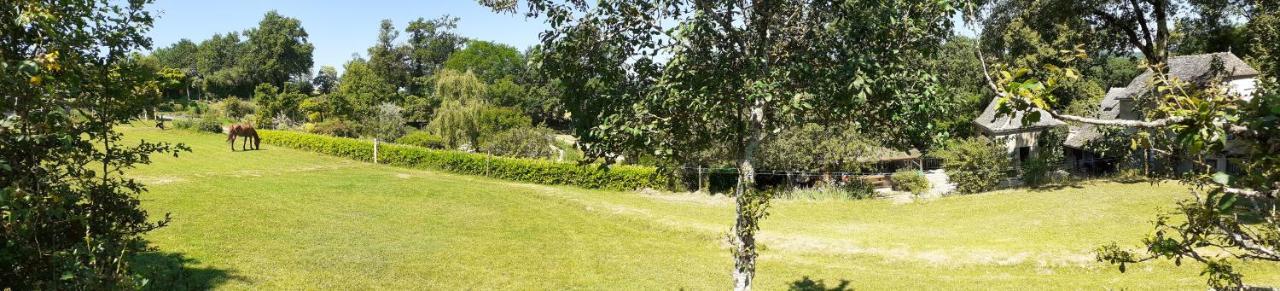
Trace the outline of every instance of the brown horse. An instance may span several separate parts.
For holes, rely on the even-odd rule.
[[[228,127],[228,135],[227,142],[229,142],[231,146],[231,150],[234,151],[234,143],[237,137],[244,137],[244,141],[242,144],[242,150],[246,150],[249,139],[252,138],[254,144],[253,149],[255,150],[259,149],[260,139],[256,131],[252,126],[248,125],[235,124]]]

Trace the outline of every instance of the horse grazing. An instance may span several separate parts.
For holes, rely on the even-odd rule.
[[[237,137],[244,137],[244,141],[242,144],[242,150],[247,150],[246,147],[250,138],[252,138],[254,144],[253,149],[255,150],[259,149],[260,139],[255,129],[249,125],[245,125],[235,124],[228,127],[228,135],[227,142],[229,142],[231,146],[231,150],[234,151],[234,143]]]

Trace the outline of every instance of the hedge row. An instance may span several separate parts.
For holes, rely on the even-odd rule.
[[[652,167],[617,165],[605,168],[544,160],[511,158],[453,151],[427,149],[422,147],[381,143],[379,147],[378,163],[405,167],[436,170],[461,174],[484,176],[508,180],[553,185],[569,185],[597,189],[630,190],[646,188],[663,188],[668,186],[668,178]],[[287,131],[258,130],[263,143],[311,151],[358,160],[372,161],[373,145],[372,141]]]

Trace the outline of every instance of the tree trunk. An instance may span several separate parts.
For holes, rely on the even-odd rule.
[[[735,190],[736,212],[736,221],[734,229],[734,252],[735,266],[733,276],[735,281],[734,290],[741,291],[751,290],[751,286],[753,281],[757,254],[754,234],[756,221],[749,208],[751,191],[755,186],[754,176],[755,172],[751,163],[752,153],[744,153],[739,165],[739,173],[738,182]]]
[[[757,255],[756,242],[753,234],[758,228],[758,221],[761,217],[765,203],[755,203],[757,199],[768,199],[753,194],[755,183],[754,177],[755,173],[752,163],[755,153],[762,141],[764,128],[764,119],[763,100],[756,100],[751,108],[748,136],[739,157],[739,174],[737,186],[735,190],[736,214],[736,221],[733,231],[734,235],[733,242],[735,265],[733,276],[735,282],[734,291],[750,291],[754,279]]]

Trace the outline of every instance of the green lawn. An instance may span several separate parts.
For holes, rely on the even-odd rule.
[[[260,151],[230,152],[220,135],[141,127],[122,128],[130,138],[188,143],[195,150],[178,158],[157,157],[154,163],[131,171],[132,176],[151,185],[142,205],[155,216],[172,213],[173,223],[146,236],[158,251],[142,257],[136,265],[153,271],[154,286],[164,289],[212,287],[222,289],[700,289],[727,290],[732,262],[724,239],[733,218],[730,199],[694,194],[654,194],[587,190],[529,184],[369,164],[267,145]],[[1107,242],[1136,245],[1158,211],[1168,211],[1176,200],[1185,196],[1183,186],[1101,183],[1052,191],[1004,191],[900,205],[884,200],[852,201],[777,201],[761,229],[762,254],[756,285],[765,290],[783,289],[807,277],[833,287],[844,280],[857,289],[1204,289],[1197,264],[1176,267],[1170,262],[1138,265],[1121,275],[1114,267],[1093,262],[1090,249]],[[1280,265],[1244,264],[1247,278],[1258,284],[1280,284]],[[187,262],[182,271],[164,268],[179,260]]]

